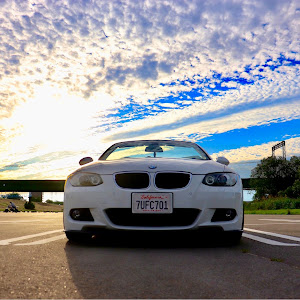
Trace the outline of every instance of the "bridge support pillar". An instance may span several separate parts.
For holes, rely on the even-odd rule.
[[[43,193],[41,192],[31,192],[31,195],[32,199],[35,199],[33,200],[37,201],[41,202],[43,198]]]

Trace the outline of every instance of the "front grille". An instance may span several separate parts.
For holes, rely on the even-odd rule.
[[[169,172],[165,173],[160,173],[156,174],[155,179],[155,184],[157,188],[164,189],[176,189],[183,188],[187,186],[190,180],[190,174],[184,173],[172,173]]]
[[[112,223],[116,225],[123,226],[130,226],[151,227],[184,226],[188,226],[194,223],[200,212],[201,211],[197,209],[181,208],[174,208],[173,213],[169,214],[133,214],[131,208],[112,208],[105,210],[106,214]]]
[[[149,175],[146,173],[121,173],[115,175],[115,180],[118,186],[122,188],[133,189],[140,189],[147,188],[149,185]]]

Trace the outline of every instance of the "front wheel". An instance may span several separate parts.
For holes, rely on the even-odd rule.
[[[229,232],[225,232],[223,233],[223,237],[224,241],[226,244],[235,245],[239,244],[240,241],[242,236],[243,231],[231,231]]]

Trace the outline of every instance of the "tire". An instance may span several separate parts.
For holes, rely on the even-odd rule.
[[[244,211],[244,204],[243,206],[243,217],[242,226],[241,230],[243,231],[244,227],[244,218],[245,220]]]
[[[235,245],[239,244],[240,241],[242,236],[243,231],[232,231],[230,232],[224,232],[223,234],[223,238],[225,243],[231,245]]]
[[[70,242],[81,243],[86,243],[91,241],[92,239],[92,235],[88,233],[82,232],[67,232],[69,231],[65,232],[66,236]]]

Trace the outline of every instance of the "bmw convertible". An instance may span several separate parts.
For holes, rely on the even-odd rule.
[[[65,186],[64,195],[64,227],[67,238],[72,241],[88,240],[104,231],[114,230],[125,231],[197,231],[202,232],[211,230],[227,237],[231,242],[236,243],[240,240],[243,230],[243,198],[241,178],[235,171],[228,167],[229,162],[225,157],[219,157],[215,162],[204,149],[195,143],[182,141],[166,140],[137,140],[117,143],[108,148],[95,163],[91,157],[86,157],[80,160],[80,168],[68,176]]]

